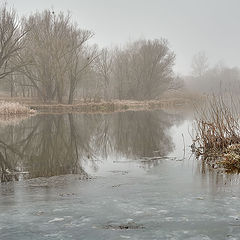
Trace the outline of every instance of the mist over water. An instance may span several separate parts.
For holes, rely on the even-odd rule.
[[[119,1],[105,0],[77,0],[8,1],[0,4],[0,239],[13,240],[95,240],[118,239],[153,240],[240,240],[240,214],[239,210],[240,190],[240,146],[239,95],[240,89],[239,46],[239,0],[207,0],[150,0],[123,0]]]

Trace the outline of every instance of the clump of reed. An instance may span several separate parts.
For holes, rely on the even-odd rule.
[[[195,135],[193,140],[195,152],[197,156],[202,156],[204,160],[206,160],[212,163],[215,159],[215,163],[219,166],[222,166],[229,169],[234,167],[240,169],[240,128],[238,108],[236,103],[231,97],[226,99],[222,97],[212,96],[214,97],[209,98],[207,105],[197,110],[194,123],[194,129]],[[212,165],[216,166],[215,164]]]
[[[10,116],[11,115],[24,115],[31,114],[35,113],[35,110],[31,109],[28,107],[17,102],[11,102],[1,101],[0,104],[0,115]]]

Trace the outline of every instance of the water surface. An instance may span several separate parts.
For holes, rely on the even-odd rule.
[[[107,114],[89,114],[37,115],[16,125],[0,125],[0,133],[1,169],[14,171],[16,175],[6,178],[2,177],[2,182],[0,186],[0,239],[18,239],[22,240],[39,239],[151,239],[240,239],[239,180],[238,175],[227,175],[210,169],[192,156],[190,145],[191,141],[191,114],[170,112],[160,110],[154,111],[127,112]]]

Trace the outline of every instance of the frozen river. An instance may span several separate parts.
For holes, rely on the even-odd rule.
[[[76,239],[86,240],[127,239],[145,240],[158,239],[168,240],[181,239],[217,239],[240,239],[240,198],[239,177],[235,175],[227,175],[210,169],[192,156],[191,149],[191,131],[192,123],[190,114],[169,113],[163,111],[131,112],[107,114],[49,115],[39,115],[23,121],[16,125],[0,125],[0,147],[2,158],[1,169],[17,173],[11,178],[2,176],[2,181],[8,179],[0,185],[0,239],[7,240],[50,240],[61,239],[65,240]]]

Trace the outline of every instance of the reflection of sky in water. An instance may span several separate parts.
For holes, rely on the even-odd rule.
[[[130,172],[134,172],[134,174],[139,175],[146,173],[146,168],[143,166],[146,161],[142,161],[145,159],[138,158],[130,159],[115,152],[109,154],[107,158],[98,158],[98,166],[96,170],[97,171],[93,171],[91,164],[86,163],[86,165],[84,165],[84,169],[88,172],[98,176],[108,175],[112,172],[123,171],[123,175],[125,171]],[[185,157],[185,160],[190,157],[189,147],[191,144],[191,137],[189,131],[191,132],[192,121],[188,120],[184,120],[186,121],[181,121],[181,123],[165,129],[166,135],[169,135],[170,138],[174,147],[166,156],[170,158],[159,160],[155,160],[151,161],[159,164],[163,164],[163,162],[170,161],[177,161],[181,160]],[[185,142],[185,156],[184,155],[184,144]],[[183,140],[182,133],[184,137],[184,143]],[[157,153],[157,148],[156,151],[155,156]]]
[[[184,155],[184,143],[185,141],[185,146],[186,154],[190,153],[189,152],[189,147],[192,143],[191,134],[190,136],[192,129],[192,121],[188,120],[184,120],[186,121],[181,122],[181,124],[177,126],[175,125],[170,128],[169,131],[168,131],[172,139],[173,143],[175,147],[173,151],[170,153],[172,156],[176,156],[178,158],[182,158]]]

